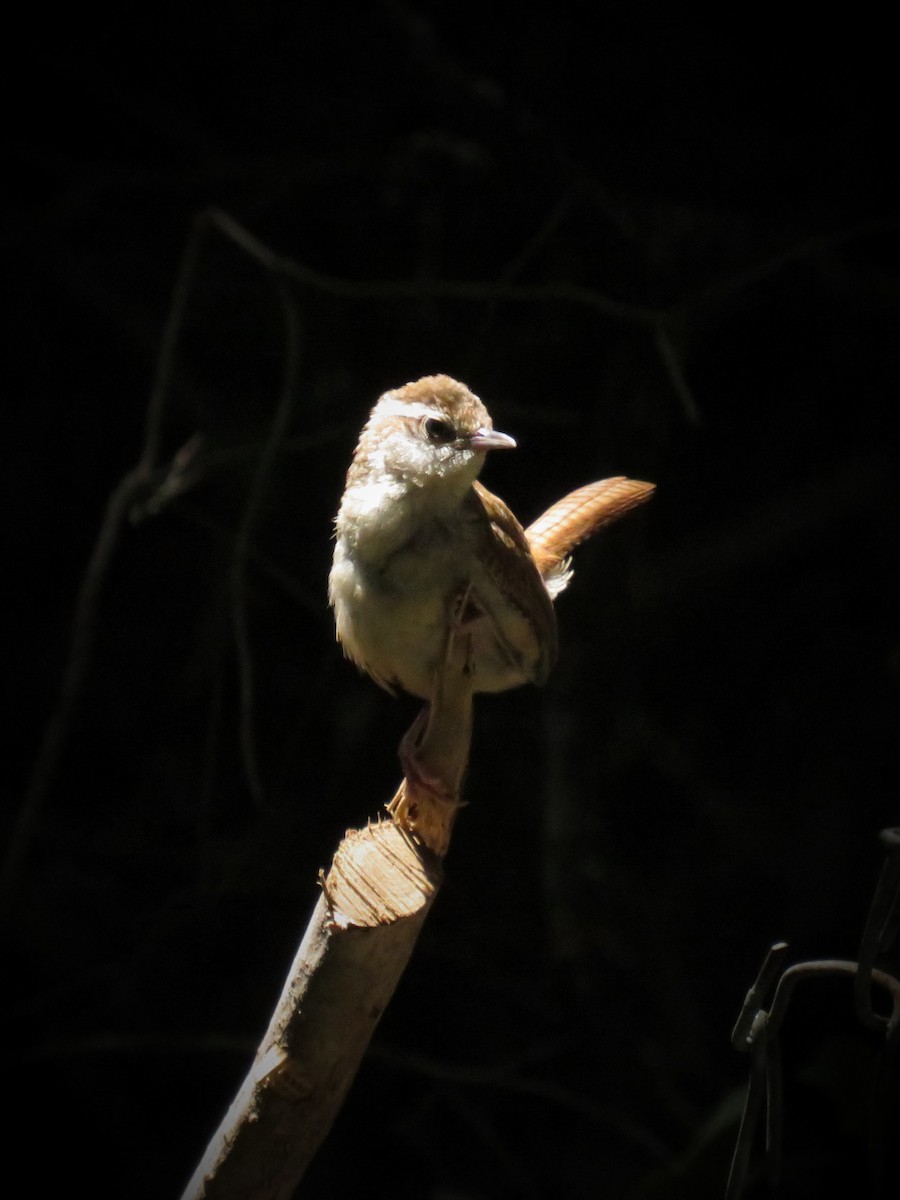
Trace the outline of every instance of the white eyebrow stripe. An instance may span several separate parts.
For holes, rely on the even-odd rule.
[[[391,417],[396,416],[410,418],[426,417],[440,415],[438,408],[415,401],[403,401],[388,393],[379,400],[375,410],[379,416]]]

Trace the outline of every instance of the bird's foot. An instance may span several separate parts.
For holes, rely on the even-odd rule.
[[[430,721],[431,706],[426,704],[400,743],[399,754],[404,777],[400,787],[387,808],[394,821],[439,856],[443,858],[449,845],[450,833],[458,810],[464,803],[459,796],[458,768],[454,767],[449,778],[445,761],[433,762],[423,747]]]

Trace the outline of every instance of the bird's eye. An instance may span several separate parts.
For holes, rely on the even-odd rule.
[[[424,421],[424,430],[429,441],[433,444],[446,444],[455,440],[458,434],[455,429],[449,422],[436,418],[429,418]]]

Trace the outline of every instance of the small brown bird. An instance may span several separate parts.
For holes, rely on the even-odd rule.
[[[466,386],[445,375],[434,375],[384,393],[373,408],[354,453],[336,523],[336,541],[328,597],[335,613],[336,632],[346,654],[381,686],[430,700],[452,636],[474,692],[497,692],[529,682],[543,683],[557,656],[557,635],[553,598],[566,587],[572,574],[568,554],[579,541],[649,498],[655,485],[619,477],[590,484],[564,497],[525,531],[505,504],[476,480],[489,450],[515,448],[514,439],[494,430],[486,407]]]

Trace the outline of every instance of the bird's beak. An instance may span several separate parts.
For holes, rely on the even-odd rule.
[[[516,449],[516,441],[507,434],[487,428],[483,428],[476,431],[469,439],[469,443],[472,449],[479,451],[502,449]]]

